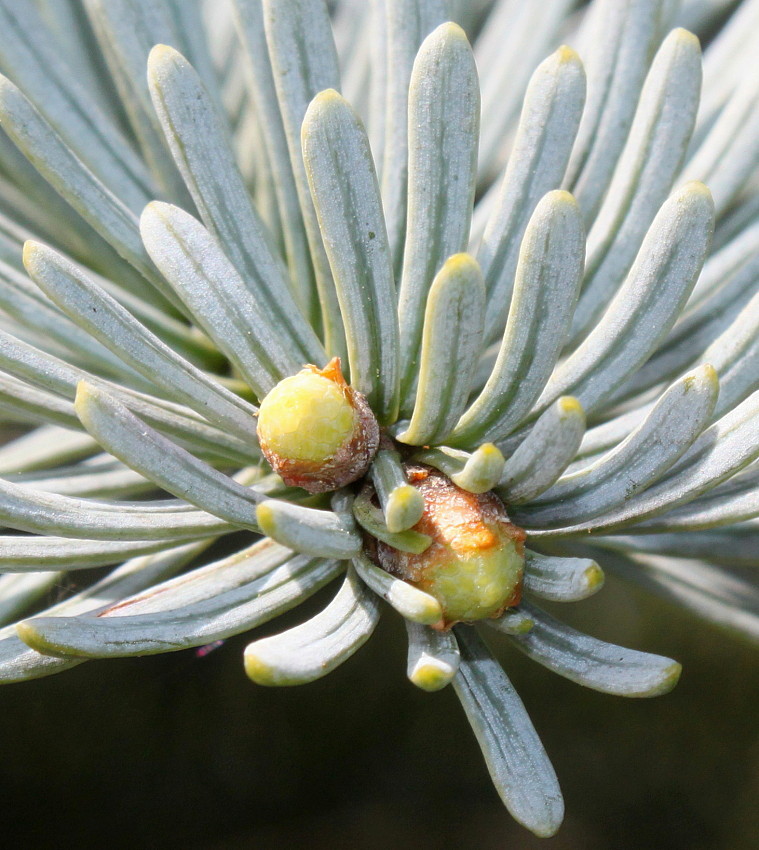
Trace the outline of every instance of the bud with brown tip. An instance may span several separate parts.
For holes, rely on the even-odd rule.
[[[257,433],[262,451],[267,460],[288,486],[300,487],[311,493],[320,493],[337,489],[356,480],[366,472],[379,446],[379,426],[364,396],[346,383],[341,371],[339,358],[335,357],[323,370],[309,364],[295,375],[285,378],[266,395],[259,408]]]
[[[500,616],[505,609],[520,603],[522,588],[525,532],[510,522],[503,504],[494,493],[475,494],[462,490],[441,472],[423,465],[409,465],[406,470],[409,481],[419,490],[425,501],[424,514],[413,530],[431,536],[433,543],[421,554],[403,552],[379,541],[376,546],[376,558],[384,569],[427,592],[440,602],[444,617],[434,628],[446,630],[456,623]]]

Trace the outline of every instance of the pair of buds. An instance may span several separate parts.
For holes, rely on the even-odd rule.
[[[506,608],[517,605],[521,599],[525,533],[509,521],[505,507],[494,493],[475,494],[462,490],[440,471],[420,464],[405,465],[406,477],[422,496],[425,510],[413,530],[432,539],[424,553],[403,552],[384,542],[367,537],[365,547],[368,555],[383,569],[432,595],[440,602],[444,616],[438,627],[446,630],[456,623],[500,616]],[[337,357],[321,370],[312,365],[277,384],[261,402],[258,424],[258,438],[265,457],[287,485],[300,487],[312,493],[328,492],[358,481],[366,474],[380,444],[380,428],[364,396],[345,383]]]

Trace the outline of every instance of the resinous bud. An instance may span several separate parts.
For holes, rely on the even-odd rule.
[[[385,570],[427,592],[439,601],[443,610],[443,619],[434,627],[445,631],[458,622],[466,622],[500,616],[506,609],[519,604],[523,585],[525,531],[510,522],[503,503],[494,493],[473,494],[458,487],[443,473],[423,465],[409,465],[406,469],[408,480],[423,494],[424,514],[413,530],[431,536],[433,543],[421,554],[403,552],[379,541],[376,545],[376,559]]]
[[[267,394],[259,408],[257,432],[263,455],[287,485],[300,487],[311,493],[320,493],[337,489],[356,480],[365,474],[379,446],[379,427],[376,419],[363,395],[349,386],[343,378],[339,358],[334,358],[323,370],[309,364],[295,375],[284,379]]]

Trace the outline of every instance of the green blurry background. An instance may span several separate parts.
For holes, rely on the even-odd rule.
[[[398,617],[387,611],[371,641],[343,667],[324,680],[296,689],[266,690],[245,680],[241,660],[246,636],[235,638],[201,658],[193,651],[142,659],[88,663],[58,677],[7,687],[0,692],[3,734],[0,786],[5,847],[362,848],[606,848],[738,849],[759,847],[759,736],[757,732],[759,652],[611,578],[596,598],[561,610],[568,621],[605,639],[676,657],[686,669],[674,693],[654,700],[628,700],[598,694],[565,681],[524,658],[493,633],[487,633],[515,683],[552,758],[565,793],[568,814],[560,834],[547,844],[516,825],[500,804],[466,720],[452,692],[426,695],[406,683],[404,632]],[[311,602],[315,610],[335,592],[329,587]],[[290,622],[306,619],[303,607]]]

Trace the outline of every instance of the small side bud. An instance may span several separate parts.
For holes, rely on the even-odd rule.
[[[257,433],[263,454],[287,485],[300,487],[311,493],[320,493],[337,489],[359,479],[367,470],[379,446],[379,426],[364,396],[346,383],[341,372],[340,359],[335,357],[323,370],[309,364],[295,375],[282,380],[264,398],[259,409]]]
[[[458,622],[498,617],[508,608],[519,604],[523,584],[525,532],[510,522],[503,504],[494,493],[475,494],[459,488],[443,473],[424,465],[409,465],[406,470],[409,481],[422,494],[425,505],[423,516],[413,529],[432,538],[432,544],[421,554],[402,552],[380,541],[376,542],[376,559],[385,570],[425,591],[440,602],[444,618],[433,627],[445,631]]]

